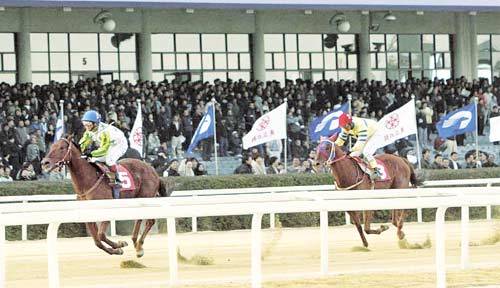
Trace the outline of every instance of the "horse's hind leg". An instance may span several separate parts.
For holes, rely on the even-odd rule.
[[[99,239],[107,244],[114,249],[125,247],[128,245],[127,242],[123,241],[114,242],[107,238],[106,233],[110,223],[109,221],[104,221],[106,222],[101,222],[101,223],[98,230],[98,235]]]
[[[142,221],[143,220],[136,220],[135,222],[133,231],[132,236],[132,240],[135,248],[137,249],[137,242],[138,236],[140,229]]]
[[[360,220],[359,213],[355,211],[348,211],[349,214],[351,219],[356,227],[363,243],[364,247],[368,247],[368,243],[364,234],[363,230],[361,226]]]
[[[140,238],[135,246],[136,250],[136,254],[138,258],[142,257],[144,254],[143,246],[144,242],[144,240],[146,236],[154,224],[155,223],[155,219],[148,219],[146,221],[144,230]]]
[[[396,224],[397,230],[397,235],[400,240],[404,239],[405,238],[405,234],[402,230],[404,221],[406,214],[406,210],[399,210],[399,218],[398,216],[397,219],[397,226]],[[395,217],[398,213],[394,213],[396,214]]]
[[[104,246],[98,235],[98,228],[96,223],[94,222],[90,222],[92,223],[86,223],[86,224],[88,231],[91,235],[94,240],[95,245],[106,252],[111,255],[119,255],[123,254],[123,250],[119,248],[117,249],[111,248]]]
[[[386,225],[381,225],[380,228],[379,228],[375,230],[371,229],[371,223],[373,216],[373,211],[363,211],[364,223],[364,230],[366,234],[380,234],[385,231],[389,229],[390,228]]]

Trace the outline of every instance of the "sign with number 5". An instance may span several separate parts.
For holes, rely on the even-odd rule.
[[[121,171],[122,172],[118,172],[119,178],[121,182],[122,189],[127,189],[131,188],[132,184],[131,183],[131,179],[129,178],[129,174],[127,172]]]

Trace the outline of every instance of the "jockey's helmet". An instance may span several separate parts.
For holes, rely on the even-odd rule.
[[[85,121],[95,123],[99,123],[100,121],[100,116],[98,112],[94,110],[90,110],[85,112],[82,118],[82,122]]]
[[[352,123],[352,117],[351,115],[346,113],[342,113],[339,118],[339,126],[343,128],[344,126],[345,128],[348,124]]]

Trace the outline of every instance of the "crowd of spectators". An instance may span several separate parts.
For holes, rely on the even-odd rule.
[[[404,82],[389,80],[385,83],[374,81],[345,81],[323,80],[315,83],[298,79],[281,83],[276,82],[242,81],[187,82],[179,83],[140,81],[136,83],[116,81],[105,83],[98,79],[81,80],[77,82],[59,83],[54,82],[41,86],[28,83],[11,85],[0,83],[0,158],[0,181],[25,180],[50,177],[41,171],[40,161],[53,143],[60,99],[64,104],[64,120],[67,133],[74,134],[77,141],[84,131],[80,118],[87,109],[95,109],[100,112],[103,121],[116,125],[128,136],[137,113],[137,100],[141,99],[146,152],[158,172],[163,176],[183,175],[187,176],[206,175],[205,166],[195,158],[183,158],[194,132],[204,113],[206,104],[214,97],[217,103],[216,107],[218,150],[220,156],[241,156],[243,162],[234,173],[276,174],[284,172],[283,145],[282,141],[273,141],[249,151],[242,151],[241,138],[250,129],[257,118],[281,104],[287,98],[289,108],[287,118],[288,132],[289,172],[306,173],[313,171],[309,159],[314,147],[308,136],[308,126],[313,118],[324,114],[351,97],[354,115],[378,120],[385,114],[400,107],[415,97],[417,108],[417,122],[421,148],[429,149],[422,153],[424,167],[438,168],[455,167],[456,157],[486,166],[495,164],[494,155],[481,154],[480,159],[467,160],[467,156],[476,155],[456,155],[457,146],[464,145],[465,134],[443,140],[436,136],[435,123],[446,113],[470,103],[475,95],[479,98],[478,112],[479,134],[484,136],[484,128],[489,118],[500,115],[498,109],[500,98],[500,78],[495,77],[490,84],[486,79],[469,81],[463,77],[458,79],[411,79]],[[213,154],[213,140],[208,139],[201,142],[197,149],[203,160],[208,161]],[[426,154],[434,151],[433,160]],[[401,149],[411,145],[407,140]]]

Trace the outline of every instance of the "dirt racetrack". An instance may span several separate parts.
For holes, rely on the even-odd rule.
[[[430,235],[433,248],[421,250],[402,250],[398,247],[394,227],[379,236],[368,236],[371,252],[351,252],[352,247],[360,245],[359,237],[353,226],[329,227],[329,262],[331,275],[321,278],[318,273],[320,268],[320,249],[319,228],[303,228],[268,230],[263,231],[263,259],[264,287],[435,287],[434,263],[434,223],[407,223],[404,230],[410,242],[422,242]],[[143,269],[122,269],[119,264],[125,260],[135,260],[135,252],[128,237],[117,237],[113,239],[127,240],[129,244],[123,256],[109,256],[94,246],[92,238],[59,239],[59,255],[61,287],[169,287],[167,235],[153,235],[145,241],[145,256],[137,261],[148,267]],[[194,287],[249,287],[250,263],[250,230],[223,232],[206,232],[178,234],[178,243],[182,255],[189,258],[196,254],[213,258],[215,265],[203,266],[179,263],[179,284]],[[446,252],[450,287],[475,287],[481,285],[500,284],[500,244],[470,247],[470,259],[473,270],[459,271],[460,255],[460,222],[446,222]],[[10,241],[6,244],[7,258],[7,287],[47,287],[47,268],[46,241]],[[471,242],[479,242],[489,237],[500,226],[500,221],[471,221]]]

